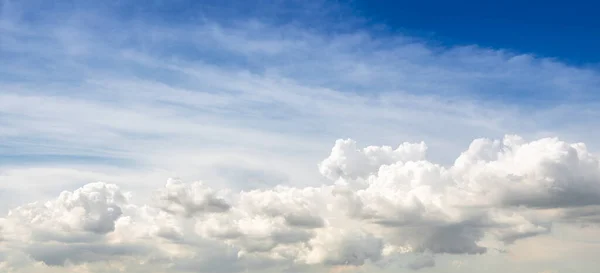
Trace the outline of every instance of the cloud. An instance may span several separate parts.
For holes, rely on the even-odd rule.
[[[133,253],[140,254],[145,254],[146,250],[136,245],[115,245],[111,246],[100,244],[81,244],[76,243],[72,244],[48,244],[32,245],[25,249],[24,252],[30,255],[34,260],[40,261],[49,266],[63,266],[66,264],[77,264],[90,263],[102,261],[109,261],[121,256],[127,256]]]
[[[12,209],[2,221],[2,235],[9,258],[23,253],[36,261],[55,266],[125,260],[129,257],[175,271],[193,267],[222,272],[236,272],[249,267],[254,270],[286,266],[361,266],[390,260],[408,253],[453,254],[484,254],[489,246],[484,237],[508,246],[522,239],[549,233],[554,224],[566,221],[588,221],[587,214],[599,204],[591,201],[571,200],[573,192],[584,192],[594,200],[600,200],[598,157],[588,152],[584,144],[563,142],[556,138],[546,138],[528,142],[517,136],[507,136],[502,140],[475,139],[450,167],[427,161],[424,143],[402,144],[398,150],[387,147],[358,148],[353,140],[338,140],[329,156],[318,165],[321,171],[331,182],[318,187],[292,187],[286,186],[237,192],[213,189],[201,182],[187,183],[175,179],[169,180],[150,203],[140,205],[131,202],[131,194],[123,192],[116,185],[99,182],[86,185],[72,192],[63,192],[54,200],[43,203],[37,202]],[[435,265],[432,256],[423,255],[406,266],[415,270]],[[209,252],[212,258],[196,260]],[[524,199],[515,197],[528,196],[536,198]]]
[[[435,266],[435,260],[430,256],[422,256],[420,257],[408,265],[407,267],[413,270],[419,270],[423,268],[431,267]]]
[[[322,175],[330,179],[336,180],[337,178],[352,179],[365,176],[378,170],[379,167],[400,161],[416,161],[424,158],[427,147],[422,143],[417,144],[405,143],[394,149],[388,146],[379,147],[375,146],[366,147],[361,151],[357,150],[355,141],[348,139],[346,140],[338,140],[332,150],[330,156],[319,165],[319,169]]]
[[[56,200],[44,203],[38,202],[19,207],[9,212],[7,221],[18,225],[26,223],[31,230],[31,234],[23,234],[24,236],[33,237],[43,241],[50,240],[62,241],[63,239],[71,239],[78,235],[87,235],[91,236],[102,235],[114,231],[116,222],[122,215],[121,205],[127,203],[127,196],[114,185],[99,182],[86,185],[72,192],[66,191],[62,192]],[[20,230],[19,225],[10,227],[16,232]]]
[[[164,190],[160,191],[157,198],[159,199],[160,207],[164,210],[173,213],[178,213],[190,217],[197,213],[225,212],[229,210],[231,206],[223,199],[217,196],[218,193],[211,189],[203,186],[199,181],[191,185],[185,185],[180,181],[171,179],[167,183]]]

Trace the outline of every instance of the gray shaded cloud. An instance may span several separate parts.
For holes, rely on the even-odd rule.
[[[159,207],[168,212],[182,214],[187,217],[191,217],[198,214],[207,213],[219,213],[228,211],[231,207],[224,199],[218,196],[219,193],[211,188],[205,187],[199,182],[189,185],[183,183],[179,180],[171,179],[166,185],[164,189],[158,192],[157,197],[159,203]]]
[[[421,256],[416,259],[407,265],[407,267],[413,270],[419,270],[424,268],[431,267],[435,266],[435,260],[432,256],[428,256],[424,255],[426,256]]]
[[[43,262],[48,265],[53,266],[65,266],[67,263],[76,264],[88,263],[102,261],[119,260],[126,256],[147,256],[152,250],[139,244],[132,245],[126,244],[113,245],[101,244],[93,244],[77,243],[63,244],[57,243],[55,244],[33,244],[24,249],[24,252],[30,255],[35,260]]]

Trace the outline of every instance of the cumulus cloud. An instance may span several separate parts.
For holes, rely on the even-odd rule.
[[[335,180],[339,178],[347,178],[354,179],[367,176],[375,172],[382,166],[401,161],[415,161],[424,159],[427,148],[424,142],[418,143],[404,143],[395,149],[389,146],[370,146],[363,149],[358,149],[355,141],[350,139],[340,140],[336,141],[329,156],[319,164],[319,170],[325,177]]]
[[[49,265],[83,264],[130,257],[174,271],[201,268],[216,272],[236,272],[241,270],[293,266],[356,266],[383,261],[408,253],[426,253],[406,266],[415,270],[436,265],[431,254],[484,254],[489,247],[483,239],[491,238],[494,242],[508,246],[518,240],[550,232],[553,224],[562,221],[577,221],[581,223],[597,223],[600,198],[600,166],[598,157],[589,152],[584,144],[563,142],[556,138],[546,138],[528,142],[517,136],[507,136],[501,140],[477,139],[449,167],[427,160],[425,143],[405,143],[394,149],[388,146],[359,148],[353,140],[338,140],[328,157],[318,165],[320,172],[332,182],[316,187],[300,187],[278,186],[272,188],[243,191],[217,190],[202,182],[187,183],[174,179],[169,180],[149,204],[131,204],[130,194],[122,191],[118,186],[99,182],[86,185],[72,192],[64,191],[55,200],[24,205],[13,209],[1,220],[4,255],[15,258],[20,252],[33,260]],[[199,258],[211,254],[211,259]]]
[[[158,192],[159,207],[166,211],[179,214],[182,214],[188,217],[201,213],[224,212],[230,209],[230,205],[221,197],[219,192],[205,186],[200,182],[196,182],[192,184],[185,184],[181,181],[176,179],[169,179],[164,189]]]
[[[120,191],[118,187],[114,185],[98,182],[86,185],[72,192],[68,191],[62,192],[56,200],[45,202],[37,202],[18,207],[10,211],[4,222],[7,230],[44,241],[53,240],[61,241],[66,240],[83,240],[89,236],[102,235],[114,231],[116,221],[123,215],[122,206],[128,202],[128,195]]]

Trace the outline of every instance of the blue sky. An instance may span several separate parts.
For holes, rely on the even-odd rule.
[[[539,56],[555,58],[572,64],[597,66],[600,57],[596,49],[600,46],[600,39],[597,34],[599,23],[595,12],[598,8],[597,1],[573,1],[569,2],[559,1],[398,1],[394,3],[387,1],[353,1],[351,5],[356,12],[365,17],[371,25],[385,25],[390,32],[406,32],[432,39],[443,45],[474,44],[491,48],[502,48],[522,53],[530,53]]]
[[[566,3],[562,1],[479,1],[466,0],[462,1],[263,1],[171,1],[151,1],[142,3],[135,1],[120,1],[97,3],[90,1],[63,1],[56,3],[42,5],[49,9],[93,8],[99,9],[125,20],[134,20],[138,19],[170,24],[184,24],[205,18],[225,22],[232,19],[253,18],[280,24],[294,23],[324,31],[335,31],[340,32],[368,28],[376,35],[388,35],[401,34],[425,39],[432,43],[444,46],[469,45],[474,44],[489,48],[500,48],[520,53],[528,53],[543,57],[556,58],[564,62],[577,65],[596,65],[600,60],[596,49],[600,44],[600,38],[595,35],[599,25],[595,11],[599,7],[596,1],[579,0]]]
[[[476,1],[465,1],[432,3],[427,1],[417,2],[349,1],[246,1],[240,3],[236,1],[155,1],[141,3],[136,1],[97,2],[93,1],[63,1],[53,4],[33,1],[31,5],[41,9],[24,9],[19,12],[22,23],[40,27],[59,24],[59,19],[67,14],[81,14],[81,18],[74,19],[91,31],[106,33],[116,32],[134,26],[146,26],[172,28],[190,28],[208,21],[224,26],[245,24],[250,21],[279,26],[286,36],[283,27],[310,30],[313,34],[335,36],[360,33],[376,41],[359,50],[390,50],[402,43],[417,43],[426,45],[434,53],[450,52],[458,47],[473,47],[477,50],[495,52],[505,57],[522,55],[532,57],[531,62],[541,66],[563,65],[587,71],[582,75],[558,80],[574,82],[585,80],[597,86],[597,77],[585,75],[598,70],[597,64],[600,60],[597,51],[600,41],[595,33],[599,26],[594,14],[594,2],[574,1],[567,6],[558,2],[538,1],[496,3]],[[465,93],[471,97],[486,100],[500,100],[518,104],[555,105],[556,101],[565,99],[581,101],[597,100],[597,93],[583,88],[560,90],[542,83],[526,85],[505,82],[501,79],[486,79],[486,83],[474,83],[473,91]],[[123,48],[144,46],[153,53],[225,65],[241,66],[245,69],[265,69],[265,63],[244,58],[236,58],[226,52],[184,43],[149,45],[139,37],[129,37],[113,41],[105,40],[101,42]],[[10,7],[19,5],[12,3],[3,8],[8,17],[15,16]],[[438,90],[444,95],[465,95],[464,90],[459,94],[446,90]],[[14,52],[3,57],[9,59],[19,57]],[[90,60],[95,65],[102,65],[105,60]],[[11,79],[10,74],[3,77],[7,80]],[[61,78],[73,76],[62,75]],[[53,81],[59,80],[55,75]]]
[[[483,269],[529,273],[587,272],[594,262],[590,255],[600,247],[588,239],[598,235],[597,228],[579,230],[568,222],[595,223],[600,204],[578,207],[596,193],[599,172],[600,132],[596,121],[600,118],[599,21],[594,16],[598,5],[591,2],[506,1],[499,3],[476,1],[432,2],[332,1],[0,1],[0,213],[15,212],[0,219],[0,238],[10,238],[0,247],[0,271],[7,268],[15,272],[111,272],[117,265],[136,273],[157,267],[185,273],[190,268],[209,268],[222,272],[236,272],[242,262],[255,265],[258,272],[374,272],[411,272],[411,268],[423,267],[423,272],[479,272]],[[244,223],[243,214],[276,225],[282,220],[254,214],[268,204],[258,201],[292,199],[304,204],[336,203],[327,192],[340,185],[351,187],[350,191],[389,226],[400,221],[393,215],[404,215],[424,229],[433,221],[444,227],[421,236],[399,226],[398,233],[388,234],[356,219],[344,219],[329,228],[322,227],[310,244],[328,245],[341,251],[337,257],[294,247],[300,260],[235,259],[223,244],[215,246],[215,259],[232,267],[220,268],[192,253],[205,253],[217,229],[202,224]],[[234,213],[188,219],[169,210],[154,203],[157,191],[202,209],[204,200],[223,195]],[[60,268],[46,266],[79,250],[84,237],[98,256],[79,257]],[[491,214],[479,218],[436,199],[452,203],[463,199],[488,208]],[[72,234],[59,230],[50,235],[66,241],[41,241],[26,234],[70,226]],[[122,249],[113,249],[115,242],[129,242],[136,259],[147,259],[147,266],[132,262]],[[178,243],[154,234],[155,230],[187,234]],[[560,181],[566,196],[553,196],[547,181]],[[240,253],[249,250],[248,241],[231,239],[230,246]],[[347,256],[371,258],[367,264],[339,264]],[[487,217],[498,226],[488,229],[469,225]],[[162,249],[180,261],[180,267],[169,268]],[[389,195],[410,197],[379,206]],[[426,208],[435,219],[422,220],[418,208]],[[298,240],[306,231],[282,227]],[[113,204],[122,191],[126,197],[128,204]],[[524,188],[511,188],[513,179],[523,179]],[[364,241],[335,241],[344,234]],[[116,205],[127,217],[113,219]],[[490,251],[480,255],[465,255],[481,252],[480,244]],[[178,184],[169,178],[179,178],[188,184]],[[413,193],[424,206],[414,205]],[[434,195],[442,187],[448,195]],[[348,230],[355,224],[366,230]],[[97,234],[109,226],[113,232]],[[457,215],[474,217],[457,221]],[[465,186],[471,195],[460,195]],[[91,211],[87,218],[76,213]],[[550,246],[555,251],[537,251]]]

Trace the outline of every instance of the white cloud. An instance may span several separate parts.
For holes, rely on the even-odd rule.
[[[549,233],[553,225],[574,220],[587,221],[570,212],[582,209],[584,216],[596,202],[573,199],[573,193],[583,192],[592,200],[600,200],[600,191],[595,190],[600,183],[598,157],[588,152],[583,144],[569,144],[552,137],[528,142],[517,136],[507,136],[501,141],[477,139],[449,166],[428,162],[423,143],[401,145],[409,152],[408,157],[389,147],[373,147],[359,149],[353,140],[337,141],[331,153],[320,165],[325,176],[343,168],[343,174],[331,178],[330,183],[317,187],[299,187],[277,186],[273,188],[237,192],[224,190],[217,191],[200,182],[184,183],[179,180],[169,180],[164,188],[157,191],[156,199],[146,204],[132,204],[130,194],[122,192],[118,186],[99,182],[86,185],[72,192],[62,192],[57,199],[45,203],[37,202],[12,209],[2,221],[3,255],[7,258],[4,266],[10,268],[27,259],[54,266],[91,265],[111,261],[122,264],[133,257],[141,262],[140,268],[128,263],[127,268],[140,271],[147,264],[177,272],[185,272],[187,266],[222,272],[237,272],[245,268],[256,270],[294,266],[361,266],[380,263],[383,267],[396,257],[413,253],[426,253],[407,264],[407,268],[418,269],[434,266],[435,262],[428,254],[484,254],[488,248],[499,244],[507,247],[522,239]],[[367,164],[347,164],[348,156],[367,160]],[[506,199],[507,191],[512,196],[536,196],[530,199]],[[210,252],[211,259],[197,259]]]
[[[360,177],[364,177],[378,170],[383,165],[388,165],[400,161],[417,161],[425,158],[425,153],[427,148],[424,143],[414,144],[408,143],[404,143],[395,149],[388,146],[379,147],[375,146],[366,147],[361,151],[357,150],[355,141],[348,139],[346,140],[338,140],[332,150],[331,155],[319,165],[320,172],[327,178],[335,180],[339,178],[350,179],[354,179]]]
[[[102,235],[114,231],[116,222],[122,215],[121,205],[127,203],[127,197],[114,185],[109,185],[99,182],[86,185],[72,192],[66,191],[61,193],[56,200],[44,203],[38,202],[19,207],[10,211],[5,222],[10,224],[5,226],[6,231],[17,235],[24,240],[29,240],[33,239],[43,241],[83,240],[81,241],[94,240],[90,236]]]

